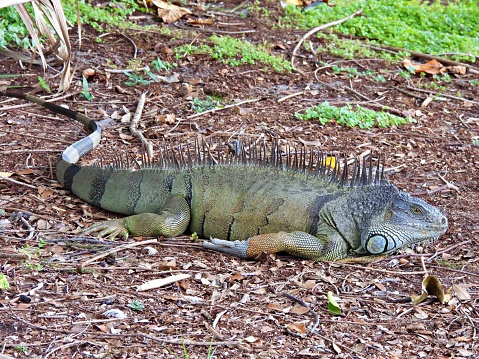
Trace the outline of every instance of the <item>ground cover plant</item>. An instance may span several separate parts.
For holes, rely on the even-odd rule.
[[[98,26],[85,25],[82,30],[82,48],[73,48],[74,80],[68,92],[55,95],[54,102],[87,114],[103,126],[102,144],[81,163],[118,163],[123,155],[141,163],[144,143],[131,132],[131,121],[144,94],[144,108],[136,128],[154,148],[154,156],[162,157],[162,148],[211,139],[211,151],[237,145],[239,140],[250,144],[278,141],[285,151],[289,143],[302,150],[322,150],[350,160],[355,156],[380,158],[390,182],[442,209],[448,215],[449,231],[437,240],[369,264],[313,262],[281,254],[248,261],[201,249],[201,238],[193,234],[172,239],[139,237],[128,241],[85,238],[80,231],[88,225],[116,216],[85,204],[54,181],[55,162],[63,149],[87,133],[73,121],[24,102],[0,99],[0,356],[12,357],[197,358],[396,358],[475,358],[479,350],[476,335],[479,321],[477,251],[479,234],[477,204],[479,200],[479,81],[477,57],[477,9],[472,2],[396,2],[372,1],[364,4],[363,14],[307,38],[296,52],[295,69],[288,66],[297,41],[312,27],[345,17],[361,7],[363,3],[340,1],[302,12],[300,8],[284,8],[276,0],[245,3],[237,0],[225,2],[175,3],[192,13],[171,24],[163,24],[156,11],[144,12],[142,4],[86,2],[100,12]],[[18,90],[44,97],[58,89],[58,65],[44,72],[36,65],[20,67],[17,60],[1,57],[0,73],[22,76],[1,79]],[[440,61],[455,58],[469,67],[465,73],[418,74],[403,66],[402,60],[412,50],[438,55]],[[121,27],[105,27],[110,10],[118,12]],[[72,45],[79,42],[75,26],[70,33]],[[161,287],[143,289],[153,281],[161,281]],[[412,61],[426,63],[429,59],[415,56]],[[404,50],[385,49],[378,49],[387,44]]]

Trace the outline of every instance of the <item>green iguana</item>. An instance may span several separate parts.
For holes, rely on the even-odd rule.
[[[378,165],[374,174],[372,163],[358,165],[350,176],[346,167],[340,172],[337,163],[332,170],[320,157],[314,167],[305,152],[284,164],[281,155],[274,150],[270,160],[257,152],[252,155],[232,156],[217,163],[213,161],[210,153],[195,146],[195,153],[166,158],[157,166],[146,166],[137,170],[126,169],[121,166],[79,166],[77,161],[100,143],[101,131],[95,122],[84,115],[29,95],[17,93],[0,94],[30,101],[81,122],[91,131],[90,135],[76,142],[64,150],[57,163],[56,174],[58,180],[63,186],[88,203],[106,210],[128,216],[99,223],[86,230],[86,234],[95,234],[101,237],[156,236],[173,237],[188,232],[211,240],[202,242],[204,247],[244,258],[254,258],[263,253],[275,253],[283,251],[299,257],[315,260],[342,260],[367,261],[421,242],[434,240],[446,232],[448,225],[447,217],[438,209],[400,190],[385,179]]]

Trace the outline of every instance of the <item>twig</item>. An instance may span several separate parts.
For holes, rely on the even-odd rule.
[[[14,180],[8,177],[3,177],[5,176],[0,175],[0,180],[5,180],[19,185],[27,187],[33,189],[37,189],[37,187],[32,185],[27,184],[19,181]]]
[[[420,256],[420,260],[421,266],[424,272],[425,272],[424,277],[427,277],[429,274],[424,261],[424,256]]]
[[[256,99],[245,100],[229,105],[223,107],[205,111],[200,113],[188,116],[187,115],[187,119],[195,118],[203,115],[208,113],[212,113],[218,111],[224,110],[230,108],[241,105],[242,104],[248,103],[261,101],[264,98],[254,98]]]
[[[444,64],[454,66],[463,66],[469,69],[470,73],[479,74],[479,68],[472,65],[451,60],[441,57],[437,56],[409,50],[407,49],[384,45],[377,45],[363,44],[363,46],[369,47],[375,50],[384,51],[389,50],[388,52],[392,51],[396,52],[407,52],[412,56],[424,58],[430,60],[436,60]]]
[[[431,90],[421,89],[409,86],[407,86],[407,89],[415,91],[427,93],[435,95],[435,96],[449,98],[461,101],[466,101],[475,104],[479,105],[479,102],[471,100],[468,100],[468,99],[450,95],[445,94],[436,92]]]
[[[138,103],[137,109],[130,123],[130,127],[129,128],[132,135],[140,139],[141,142],[144,147],[149,158],[153,158],[153,149],[152,145],[143,135],[137,128],[138,123],[141,117],[146,98],[146,92],[143,92],[140,96]]]
[[[417,271],[409,272],[407,271],[403,272],[397,271],[393,271],[382,269],[365,266],[356,265],[343,262],[331,262],[331,264],[332,264],[349,267],[359,269],[365,271],[371,271],[390,274],[397,275],[422,275],[427,274],[423,271]],[[381,258],[377,260],[380,261],[384,259],[385,258]]]
[[[303,36],[299,41],[295,47],[292,54],[291,63],[292,67],[295,68],[294,64],[294,60],[297,52],[299,48],[302,44],[307,38],[315,33],[330,27],[338,25],[358,15],[363,11],[364,7],[350,15],[342,19],[331,22],[312,29]]]
[[[458,247],[461,247],[472,242],[471,240],[467,240],[450,246],[443,250],[439,251],[438,251],[429,258],[428,257],[428,262],[432,261],[434,259],[439,255],[446,253]]]
[[[24,217],[20,217],[20,219],[29,232],[29,234],[27,238],[24,240],[31,240],[33,238],[35,230],[34,227],[32,227]]]
[[[283,97],[277,100],[277,102],[282,102],[290,98],[301,95],[306,93],[306,91],[299,91],[301,92],[297,92]]]
[[[315,322],[313,326],[310,331],[311,334],[313,334],[317,328],[320,322],[319,317],[319,316],[311,307],[311,306],[302,300],[288,293],[284,292],[283,291],[282,295],[292,300],[309,309],[309,313],[310,312],[314,315],[315,319]]]
[[[106,251],[96,256],[85,261],[80,263],[79,268],[80,270],[85,266],[109,255],[123,250],[132,248],[138,246],[149,244],[157,243],[159,241],[156,239],[152,239],[150,240],[130,243],[122,245],[119,246]]]

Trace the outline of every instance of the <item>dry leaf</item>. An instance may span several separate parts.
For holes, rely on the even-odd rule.
[[[452,288],[456,296],[459,300],[470,300],[471,298],[470,294],[468,293],[467,289],[457,284],[453,284]]]
[[[158,7],[158,16],[166,23],[171,23],[175,22],[186,14],[191,14],[191,11],[185,8],[170,4],[164,1],[154,0],[151,2]]]
[[[282,311],[283,309],[282,307],[275,303],[269,303],[267,306],[268,309],[279,311]]]
[[[293,323],[289,325],[288,324],[288,328],[293,331],[303,334],[306,334],[307,332],[307,330],[304,324],[302,323]]]
[[[409,68],[413,68],[416,74],[417,73],[424,73],[422,72],[429,74],[434,75],[447,71],[447,70],[441,63],[436,60],[431,60],[424,64],[420,64],[414,63],[409,59],[404,59],[402,63],[404,67]]]
[[[436,296],[441,303],[444,304],[448,302],[452,299],[452,295],[448,292],[445,292],[444,287],[441,283],[436,277],[432,276],[428,276],[423,280],[422,285],[422,291],[421,295],[412,295],[411,298],[414,305],[418,304],[425,300],[429,296],[427,295],[432,295]]]
[[[158,122],[163,123],[170,124],[175,124],[176,120],[176,115],[174,114],[168,114],[164,115],[159,115],[157,118]]]
[[[235,273],[237,274],[232,275],[226,279],[229,281],[234,280],[242,280],[244,277],[239,273]]]
[[[303,6],[303,1],[301,0],[283,0],[282,3],[283,7],[288,5],[299,6]],[[284,6],[283,4],[284,2]]]
[[[0,170],[0,178],[7,178],[11,176],[12,175],[14,174],[10,172],[1,172]]]
[[[453,74],[458,74],[465,75],[467,71],[466,67],[462,66],[448,66],[447,68],[448,72],[452,73]]]
[[[294,305],[290,311],[290,312],[296,314],[304,314],[308,312],[309,312],[310,309],[304,306],[300,305]]]
[[[213,19],[211,18],[207,18],[209,19],[188,19],[187,22],[188,24],[197,25],[212,25],[213,23]]]
[[[28,168],[18,171],[16,171],[17,174],[22,175],[29,175],[34,173],[34,170],[30,168]]]

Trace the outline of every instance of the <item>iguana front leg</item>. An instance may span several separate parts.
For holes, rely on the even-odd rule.
[[[273,253],[284,252],[302,258],[316,260],[336,260],[342,258],[341,254],[346,252],[343,240],[338,238],[334,239],[321,236],[317,237],[307,233],[298,231],[292,232],[280,232],[257,235],[243,241],[229,241],[213,238],[208,242],[203,242],[203,247],[244,258],[255,258],[262,253]]]
[[[118,236],[122,238],[127,238],[130,234],[136,236],[156,236],[173,237],[182,234],[188,227],[190,220],[190,209],[186,201],[182,196],[176,195],[171,195],[168,199],[159,214],[151,213],[143,213],[130,216],[123,218],[110,220],[98,223],[88,228],[83,232],[86,234],[94,234],[99,237],[107,237],[112,239]]]

